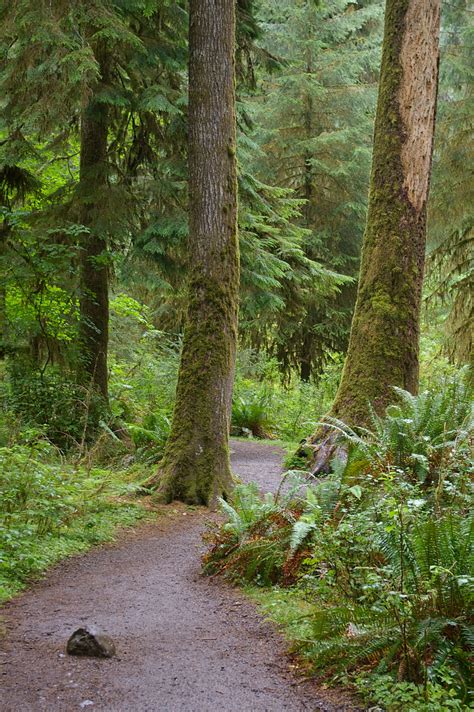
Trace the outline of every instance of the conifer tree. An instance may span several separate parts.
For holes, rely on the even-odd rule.
[[[86,385],[92,384],[107,399],[108,275],[111,245],[129,240],[141,217],[138,202],[143,199],[144,186],[153,184],[150,167],[158,151],[171,115],[180,114],[170,98],[176,95],[178,70],[174,54],[184,56],[183,28],[186,17],[182,1],[171,6],[159,0],[128,3],[99,0],[73,3],[53,2],[48,4],[19,0],[10,7],[1,8],[0,48],[3,52],[0,76],[4,96],[3,127],[7,135],[30,145],[33,153],[46,152],[45,161],[80,147],[80,160],[69,166],[70,181],[53,209],[63,202],[61,216],[50,214],[50,226],[67,228],[72,222],[80,226],[80,279],[69,287],[78,291],[80,299],[79,380]],[[141,189],[140,195],[133,195],[133,182],[139,176]],[[2,149],[0,164],[10,159]],[[159,39],[154,38],[151,28],[155,28]]]
[[[354,425],[365,425],[369,418],[369,403],[381,414],[392,397],[392,386],[399,386],[416,394],[418,386],[419,325],[426,239],[426,210],[430,179],[438,80],[440,0],[388,0],[386,6],[383,51],[374,137],[374,147],[367,222],[364,238],[360,278],[348,352],[332,415]]]
[[[86,108],[82,111],[80,138],[80,176],[78,189],[80,205],[79,210],[79,221],[83,229],[80,250],[81,259],[80,298],[80,345],[79,376],[81,381],[87,385],[92,383],[107,403],[108,397],[108,372],[107,365],[109,314],[109,288],[107,256],[107,236],[100,230],[101,222],[100,215],[102,202],[107,199],[107,162],[109,119],[109,105],[100,101],[100,93],[107,88],[111,60],[105,43],[99,42],[96,48],[96,57],[98,62],[100,77]]]
[[[345,350],[355,295],[355,279],[365,217],[377,75],[381,37],[382,5],[381,1],[354,3],[344,0],[321,4],[307,0],[297,3],[286,0],[277,4],[270,1],[262,2],[260,17],[265,31],[261,43],[268,53],[281,61],[279,67],[260,71],[261,88],[253,101],[256,127],[254,138],[264,154],[256,154],[252,167],[261,178],[293,190],[297,198],[305,202],[299,224],[306,229],[303,245],[307,258],[319,261],[323,267],[347,278],[339,281],[340,290],[327,291],[315,274],[312,289],[292,289],[296,284],[288,283],[286,306],[277,316],[270,348],[286,371],[297,369],[304,381],[319,373],[329,352]]]
[[[472,78],[473,34],[472,10],[464,0],[454,0],[442,4],[440,53],[440,78],[439,101],[433,161],[433,183],[430,195],[428,217],[428,293],[432,300],[446,305],[446,319],[444,323],[446,335],[445,350],[450,358],[460,364],[470,363],[474,373],[474,183],[472,172],[474,161],[473,125],[474,109],[474,94]]]
[[[164,500],[180,499],[190,503],[211,504],[218,495],[229,492],[232,484],[228,443],[236,347],[239,280],[239,256],[237,230],[236,131],[235,106],[235,0],[191,0],[189,24],[189,201],[190,218],[189,239],[189,299],[172,428],[159,475],[159,491]]]

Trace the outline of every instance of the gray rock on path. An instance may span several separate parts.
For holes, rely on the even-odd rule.
[[[71,636],[68,641],[66,650],[69,655],[92,657],[105,658],[113,657],[116,653],[115,644],[109,636],[102,634],[95,634],[84,628],[78,628]]]

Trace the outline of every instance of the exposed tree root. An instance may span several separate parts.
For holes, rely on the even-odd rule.
[[[346,462],[348,454],[348,448],[347,443],[341,438],[339,433],[331,427],[325,425],[318,428],[314,434],[303,443],[296,454],[308,458],[308,469],[313,476],[318,476],[328,474],[332,471],[332,460],[337,459]]]

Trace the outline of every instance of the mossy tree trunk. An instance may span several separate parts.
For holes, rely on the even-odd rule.
[[[6,305],[6,288],[5,283],[1,282],[0,285],[0,359],[4,359],[7,354],[8,348],[8,323]],[[5,219],[0,225],[0,264],[3,268],[3,263],[5,260],[6,252],[5,247],[9,232],[9,226]]]
[[[331,414],[353,425],[366,425],[369,418],[369,402],[379,414],[383,412],[393,395],[392,386],[399,386],[415,394],[418,387],[419,328],[426,234],[426,208],[429,188],[436,107],[438,75],[440,0],[387,0],[381,72],[375,125],[373,159],[366,230],[364,238],[358,292],[345,367]]]
[[[8,324],[6,310],[6,290],[4,286],[0,284],[0,359],[4,359],[7,353],[8,347]]]
[[[107,82],[109,60],[105,47],[101,46],[96,53],[101,76],[95,90],[81,116],[80,177],[78,193],[79,201],[79,221],[86,229],[82,235],[80,256],[80,352],[79,379],[84,385],[94,387],[107,403],[108,397],[108,375],[107,360],[109,317],[107,239],[105,229],[101,222],[101,214],[104,210],[103,202],[106,198],[107,178],[107,161],[109,110],[107,105],[100,100],[100,94]]]
[[[237,336],[239,277],[239,257],[237,228],[236,138],[234,59],[235,35],[235,0],[190,0],[189,61],[189,187],[190,209],[189,242],[190,270],[188,309],[178,381],[176,402],[171,433],[159,475],[159,492],[164,500],[179,499],[189,503],[212,504],[218,495],[227,493],[232,485],[228,443]]]
[[[304,156],[304,187],[303,194],[305,202],[303,208],[304,227],[310,230],[314,230],[314,194],[313,181],[314,179],[312,161],[313,157],[311,151],[307,150]],[[309,382],[312,374],[313,348],[314,334],[310,323],[307,323],[307,328],[302,337],[300,349],[300,380],[305,383]],[[314,136],[313,118],[314,108],[313,99],[310,93],[306,92],[304,99],[304,122],[305,138],[309,145]],[[311,50],[307,47],[306,52],[306,72],[309,77],[313,72],[313,66]],[[311,28],[308,27],[308,32],[311,33]]]

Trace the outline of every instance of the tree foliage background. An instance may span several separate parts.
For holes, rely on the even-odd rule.
[[[161,461],[170,430],[186,306],[188,214],[187,178],[188,2],[179,0],[0,0],[0,549],[0,599],[14,595],[33,575],[64,556],[111,537],[115,524],[131,524],[145,514],[135,495],[146,494],[151,471]],[[350,457],[295,510],[290,501],[261,500],[256,490],[239,490],[227,510],[229,523],[209,561],[219,568],[227,552],[238,577],[283,585],[302,572],[303,586],[269,592],[269,606],[300,642],[309,659],[345,675],[348,644],[369,699],[391,709],[435,709],[426,702],[427,691],[450,709],[461,709],[468,673],[469,602],[472,562],[471,391],[463,385],[470,368],[472,386],[474,317],[472,129],[473,11],[467,0],[443,0],[438,110],[429,215],[420,397],[397,393],[399,401],[362,436],[338,423],[351,446]],[[384,13],[384,0],[238,0],[236,47],[239,217],[241,263],[239,349],[232,409],[233,435],[279,438],[291,449],[286,465],[292,470],[306,467],[306,446],[299,446],[331,408],[344,361],[356,293],[361,242],[365,223]],[[108,285],[108,403],[82,375],[81,298],[91,295],[83,278],[84,246],[96,236],[103,242],[94,264],[104,269]],[[81,185],[82,124],[89,105],[108,116],[101,186]],[[356,614],[388,676],[368,677],[375,657],[366,660],[367,643],[346,634]],[[399,684],[400,643],[412,652],[413,680]],[[81,220],[86,201],[94,208],[88,225]]]

